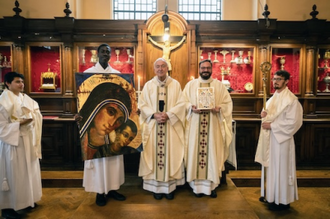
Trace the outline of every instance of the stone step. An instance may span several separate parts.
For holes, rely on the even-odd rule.
[[[41,171],[42,180],[42,184],[44,188],[71,187],[82,187],[83,171]],[[298,170],[297,175],[298,187],[329,187],[330,183],[330,170]],[[237,187],[260,187],[261,170],[230,170],[226,177],[231,179]],[[126,173],[125,176],[126,177],[124,186],[135,185],[142,183],[141,177],[138,177],[136,173]]]
[[[330,183],[330,170],[297,170],[296,175],[297,173],[297,181],[298,187],[329,187]],[[261,174],[261,170],[241,170],[237,171],[230,171],[227,175],[227,177],[231,178],[231,179],[237,187],[260,187]]]

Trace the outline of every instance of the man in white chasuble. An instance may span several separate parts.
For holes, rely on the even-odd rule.
[[[220,183],[221,172],[225,169],[224,164],[229,154],[229,149],[232,139],[232,110],[233,106],[231,97],[226,88],[221,82],[211,77],[212,73],[212,62],[209,60],[204,60],[199,63],[199,73],[200,77],[187,83],[183,91],[185,97],[187,102],[187,109],[188,111],[186,129],[186,138],[187,150],[185,159],[186,165],[187,181],[192,189],[196,197],[201,197],[204,195],[209,195],[213,198],[217,197],[216,189]],[[201,105],[202,99],[198,94],[199,90],[203,91],[214,92],[213,94],[209,94],[210,98],[208,106]]]
[[[153,192],[154,199],[161,200],[164,195],[166,199],[170,200],[174,198],[174,192],[177,185],[182,185],[185,183],[183,158],[184,156],[184,135],[185,113],[185,104],[181,88],[179,82],[167,75],[168,69],[167,59],[159,58],[154,63],[154,71],[156,76],[146,83],[139,99],[140,119],[142,126],[142,135],[143,149],[140,160],[139,176],[143,177],[143,188],[148,191]]]

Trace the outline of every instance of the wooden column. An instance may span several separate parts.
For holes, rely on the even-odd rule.
[[[146,47],[145,45],[146,41],[146,39],[144,39],[144,34],[145,25],[139,25],[138,30],[137,40],[138,40],[137,46],[137,50],[136,55],[137,53],[136,66],[136,75],[135,79],[136,89],[137,91],[137,82],[138,76],[140,77],[141,91],[145,83],[146,82],[145,65],[144,63],[146,59],[146,53],[144,52]]]
[[[74,90],[73,82],[74,72],[72,72],[73,67],[72,66],[72,51],[71,47],[67,46],[64,48],[63,55],[63,60],[66,60],[62,63],[63,65],[63,79],[64,91],[65,91],[64,95],[67,96],[72,96],[74,95],[73,88]]]
[[[259,46],[259,63],[256,64],[256,77],[258,78],[255,80],[259,82],[258,91],[259,89],[258,96],[263,96],[263,74],[260,69],[260,65],[264,62],[268,61],[269,60],[267,55],[269,50],[268,46],[263,45]],[[267,78],[268,82],[267,80],[268,83],[270,79],[268,78],[270,77],[268,74]]]
[[[197,78],[198,76],[198,61],[199,51],[197,51],[196,40],[196,33],[195,29],[191,29],[193,30],[189,31],[189,35],[187,32],[187,41],[190,42],[190,47],[189,45],[188,49],[190,56],[188,61],[189,67],[187,78],[187,82],[193,79],[192,78],[192,77]]]
[[[314,70],[315,72],[315,47],[309,47],[308,49],[307,47],[306,62],[306,76],[305,95],[307,96],[314,96],[313,92],[315,83]]]
[[[14,45],[14,47],[12,57],[13,67],[13,71],[15,71],[22,74],[26,77],[28,77],[28,71],[26,63],[25,63],[23,59],[23,51],[22,46],[18,45]]]

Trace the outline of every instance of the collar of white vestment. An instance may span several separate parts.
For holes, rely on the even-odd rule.
[[[292,103],[297,97],[286,87],[285,89],[280,92],[278,92],[276,91],[271,98],[267,101],[266,105],[267,111],[268,109],[267,115],[267,119],[271,121],[273,121],[288,105],[292,104]]]
[[[98,70],[99,68],[101,72],[104,71],[108,72],[108,71],[112,69],[110,65],[108,64],[107,68],[104,69],[102,65],[98,62],[97,62],[95,66]]]
[[[198,79],[200,83],[210,83],[214,80],[213,79],[211,76],[210,78],[206,80],[200,77]]]
[[[160,87],[167,87],[171,81],[172,80],[170,76],[166,76],[165,80],[164,81],[160,81],[158,77],[156,76],[152,79],[154,79],[153,81]]]

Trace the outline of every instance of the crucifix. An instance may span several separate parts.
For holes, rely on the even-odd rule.
[[[164,36],[148,36],[149,41],[156,46],[162,49],[163,51],[163,58],[167,61],[169,73],[172,69],[171,61],[170,59],[170,55],[171,51],[177,48],[181,45],[182,45],[184,41],[186,38],[186,36],[170,36],[170,23],[168,22],[169,18],[167,14],[167,5],[165,8],[165,13],[162,17],[162,21],[164,22]],[[172,44],[172,43],[177,43],[173,45]]]

